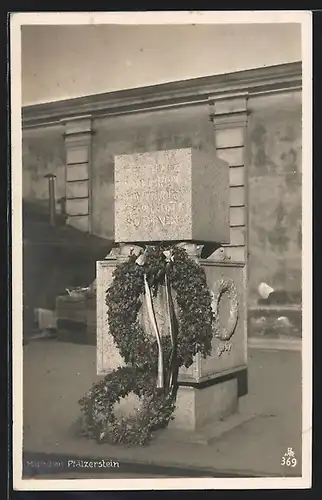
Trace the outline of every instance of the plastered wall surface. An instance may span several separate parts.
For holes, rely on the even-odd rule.
[[[251,301],[258,298],[257,286],[264,281],[277,290],[296,292],[301,290],[301,238],[302,210],[301,206],[302,146],[302,123],[301,92],[292,93],[253,98],[249,100],[248,149],[249,233],[249,292]]]
[[[33,129],[24,130],[22,142],[22,160],[23,164],[22,177],[23,198],[30,200],[48,200],[48,181],[44,176],[49,173],[56,175],[56,199],[66,196],[66,189],[65,185],[66,177],[66,160],[64,136],[64,126],[47,126]]]

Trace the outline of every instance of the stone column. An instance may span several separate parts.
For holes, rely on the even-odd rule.
[[[91,233],[91,125],[91,116],[82,116],[62,121],[65,125],[66,168],[66,211],[68,218],[66,223],[85,232]]]
[[[216,148],[217,156],[226,161],[229,165],[229,187],[230,209],[230,240],[228,245],[224,245],[226,248],[226,253],[233,261],[246,262],[247,258],[247,191],[246,172],[247,156],[246,139],[247,117],[247,94],[234,94],[224,96],[219,99],[210,99],[211,111],[211,116],[214,127]]]

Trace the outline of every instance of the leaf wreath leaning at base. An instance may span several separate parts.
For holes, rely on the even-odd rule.
[[[155,373],[143,371],[133,367],[120,367],[109,374],[103,380],[96,384],[92,388],[79,402],[83,413],[83,435],[95,439],[101,443],[139,445],[145,445],[151,438],[152,432],[166,426],[172,417],[175,407],[172,399],[157,389],[155,382]],[[132,392],[140,398],[141,404],[133,415],[118,419],[115,415],[113,410],[116,403]]]
[[[212,330],[212,320],[211,295],[208,287],[204,270],[201,266],[190,258],[184,249],[176,246],[147,247],[139,256],[131,254],[127,261],[118,265],[114,271],[112,284],[107,291],[106,300],[108,311],[109,332],[127,366],[118,368],[94,386],[79,402],[83,413],[83,426],[86,436],[95,438],[100,442],[136,444],[144,444],[150,439],[152,431],[167,426],[175,408],[178,371],[181,366],[188,368],[192,365],[195,354],[199,352],[205,357],[211,354]],[[157,296],[159,288],[166,284],[166,289],[174,291],[174,301],[168,311],[171,322],[170,334],[159,336],[158,342],[153,335],[144,331],[139,321],[138,315],[143,303],[143,297],[151,292],[153,296]],[[134,415],[118,420],[113,412],[114,404],[132,392],[142,400],[141,408]],[[162,363],[165,367],[165,383],[161,392],[156,385],[156,379],[160,374],[160,342],[162,353]]]

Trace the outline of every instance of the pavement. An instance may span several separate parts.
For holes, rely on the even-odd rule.
[[[302,348],[302,339],[286,338],[282,338],[280,337],[276,339],[274,338],[250,337],[248,340],[248,347],[263,350],[280,350],[293,351],[297,351],[301,352]]]
[[[50,339],[40,339],[29,342],[24,348],[23,373],[23,426],[24,470],[25,477],[52,478],[81,478],[145,477],[301,477],[301,351],[249,349],[249,393],[240,399],[239,414],[255,415],[221,436],[211,444],[177,443],[156,439],[147,446],[141,447],[112,446],[81,438],[75,432],[75,423],[80,413],[78,400],[91,386],[94,381],[101,379],[96,374],[96,350],[94,346],[73,344]],[[94,471],[87,467],[73,468],[68,467],[68,460],[80,459],[88,461],[114,461],[119,463],[118,467],[103,467]],[[281,465],[283,455],[291,446],[298,462],[294,468]]]

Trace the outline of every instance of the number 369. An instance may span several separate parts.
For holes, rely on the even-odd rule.
[[[283,466],[285,465],[289,467],[295,467],[297,463],[297,462],[296,458],[292,458],[288,457],[287,458],[283,456],[282,459],[281,465]]]

